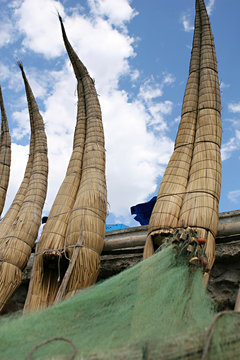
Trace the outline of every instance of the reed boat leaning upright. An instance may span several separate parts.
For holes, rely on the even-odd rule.
[[[107,197],[105,167],[105,144],[101,110],[94,82],[88,73],[86,68],[76,54],[68,40],[61,17],[59,17],[61,25],[64,43],[75,73],[77,80],[81,80],[83,85],[83,94],[86,112],[86,133],[83,157],[82,174],[79,188],[69,221],[65,239],[65,247],[74,265],[70,268],[63,280],[63,284],[57,296],[56,301],[59,301],[63,297],[67,297],[95,283],[100,269],[100,255],[104,246],[105,228],[105,222],[107,211]]]
[[[10,227],[5,235],[1,240],[0,245],[0,310],[2,310],[10,297],[21,282],[22,276],[22,271],[26,265],[31,253],[31,251],[36,239],[41,220],[42,209],[45,201],[47,186],[48,169],[47,146],[47,142],[43,120],[21,63],[18,64],[21,70],[25,86],[29,111],[32,137],[31,135],[30,155],[32,153],[32,157],[29,159],[25,173],[24,180],[21,185],[21,194],[18,191],[19,200],[25,192],[17,213],[13,211],[10,212],[14,219]],[[28,183],[25,189],[22,185]],[[8,221],[7,227],[12,222]],[[28,179],[25,175],[30,175]],[[10,214],[6,214],[8,218]]]
[[[175,228],[184,228],[188,227],[196,231],[198,236],[205,239],[206,243],[205,250],[208,260],[209,271],[213,265],[215,257],[215,239],[218,223],[218,205],[220,196],[221,180],[221,157],[220,153],[221,139],[221,107],[220,90],[214,41],[206,8],[203,0],[196,0],[195,30],[194,31],[192,51],[189,70],[189,76],[183,101],[181,119],[175,143],[175,149],[167,167],[158,191],[157,200],[150,219],[147,239],[144,251],[144,259],[154,254],[154,243],[167,239],[169,234],[173,233]]]
[[[25,307],[26,312],[46,307],[59,301],[66,296],[73,294],[80,289],[93,284],[96,280],[100,263],[100,254],[104,244],[105,222],[107,203],[105,169],[105,158],[104,137],[101,116],[101,111],[93,80],[90,77],[86,68],[76,54],[68,40],[62,20],[59,15],[63,38],[77,80],[78,106],[77,118],[74,138],[73,151],[65,178],[60,188],[53,205],[36,249],[34,265]]]

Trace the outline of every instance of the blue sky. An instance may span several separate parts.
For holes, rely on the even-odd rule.
[[[48,0],[1,0],[0,5],[1,16],[0,25],[0,78],[12,139],[12,165],[10,182],[5,209],[6,211],[12,200],[22,179],[27,159],[29,139],[29,123],[23,84],[19,71],[16,65],[16,60],[22,61],[46,125],[49,153],[49,184],[44,213],[48,213],[64,175],[71,152],[76,115],[76,81],[64,49],[56,12],[59,11],[63,17],[69,39],[95,81],[102,109],[106,143],[109,214],[107,223],[124,223],[130,225],[137,225],[130,214],[130,206],[146,201],[156,194],[160,182],[172,150],[180,118],[182,101],[187,80],[193,32],[195,0],[83,0],[79,1],[67,0],[58,1]],[[240,3],[235,0],[206,0],[214,35],[219,68],[222,97],[222,125],[223,129],[222,148],[222,190],[220,202],[220,212],[240,209],[240,75],[239,28],[238,15],[240,11]]]

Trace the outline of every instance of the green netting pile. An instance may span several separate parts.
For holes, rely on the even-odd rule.
[[[55,306],[40,312],[25,316],[18,316],[14,318],[2,317],[0,321],[0,359],[26,359],[29,352],[34,346],[48,339],[56,337],[65,337],[71,340],[77,347],[76,359],[200,359],[206,330],[215,315],[211,301],[205,291],[201,271],[190,271],[188,265],[176,258],[174,250],[168,247],[150,258],[112,278],[96,285]],[[231,337],[231,341],[224,345],[224,340],[240,327],[239,317],[230,316],[230,321],[224,317],[217,323],[223,322],[220,327],[216,326],[212,343],[208,352],[209,359],[228,359],[226,350],[228,348],[229,358],[234,359],[232,342],[238,347],[239,339]],[[67,359],[72,350],[71,344],[56,340],[38,348],[31,354],[31,359]]]

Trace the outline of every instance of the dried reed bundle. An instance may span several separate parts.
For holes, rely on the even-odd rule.
[[[83,288],[92,285],[96,281],[100,266],[100,254],[103,248],[105,232],[105,221],[107,209],[107,198],[105,172],[105,157],[104,136],[100,106],[94,83],[88,73],[86,68],[77,56],[70,44],[67,38],[61,17],[59,17],[65,46],[72,64],[77,80],[82,80],[83,86],[87,121],[86,128],[86,135],[83,159],[82,174],[81,180],[75,203],[72,210],[67,229],[65,240],[65,246],[69,254],[70,258],[75,257],[75,264],[67,282],[65,288],[61,288],[57,296],[58,301],[64,294],[66,288],[66,296],[71,295]]]
[[[32,273],[27,297],[24,309],[26,311],[43,308],[52,304],[61,283],[61,280],[68,264],[68,261],[65,256],[64,247],[64,242],[66,230],[70,214],[75,201],[81,178],[83,151],[85,139],[85,132],[86,122],[85,107],[82,82],[78,80],[78,103],[77,118],[74,137],[73,150],[65,177],[52,206],[47,222],[44,227],[42,234],[37,245]]]
[[[164,236],[175,227],[189,226],[197,230],[199,236],[207,239],[206,252],[210,269],[214,263],[215,253],[215,239],[218,222],[218,206],[221,184],[221,158],[220,154],[221,138],[221,107],[220,90],[217,71],[217,63],[213,37],[205,5],[203,0],[196,0],[196,8],[195,27],[189,77],[183,103],[181,120],[175,145],[175,150],[170,160],[159,189],[158,198],[150,220],[149,231],[144,253],[145,258],[151,255],[154,250],[154,237]]]
[[[101,112],[93,82],[84,66],[72,48],[67,38],[61,17],[59,16],[65,45],[77,79],[78,97],[78,112],[74,138],[73,154],[70,160],[66,176],[55,200],[37,247],[30,286],[25,305],[25,311],[46,307],[52,304],[56,296],[62,298],[62,289],[68,282],[63,276],[66,270],[68,256],[72,256],[73,248],[80,249],[76,244],[80,235],[79,227],[85,231],[89,227],[95,232],[93,246],[97,247],[94,252],[88,246],[87,251],[92,251],[97,259],[91,260],[91,254],[81,264],[84,268],[85,273],[94,264],[94,275],[89,275],[89,284],[95,282],[99,265],[99,255],[95,255],[96,250],[101,252],[104,242],[105,227],[106,205],[105,160],[104,139],[101,118]],[[74,256],[76,263],[71,262],[71,276],[75,276],[79,262],[78,256]],[[93,219],[95,212],[100,219]],[[99,190],[103,185],[103,197]],[[89,245],[82,242],[81,247]],[[71,236],[71,241],[66,240]],[[77,278],[82,276],[77,274]],[[94,281],[90,278],[94,276]],[[79,256],[85,251],[84,249]]]
[[[33,156],[34,148],[34,140],[33,133],[31,133],[30,145],[30,149],[29,156],[24,175],[22,182],[9,209],[0,223],[0,248],[2,243],[4,243],[4,239],[6,234],[7,234],[17,217],[19,211],[21,207],[27,191],[29,183],[29,181],[32,171]]]
[[[7,189],[8,187],[10,171],[11,157],[11,139],[9,131],[6,113],[4,105],[1,87],[0,88],[0,96],[1,118],[1,127],[0,150],[0,216],[2,213],[3,207],[4,207]]]
[[[147,241],[144,250],[144,258],[151,256],[154,252],[154,246],[153,239],[162,233],[166,234],[178,226],[178,221],[184,195],[186,191],[194,146],[196,127],[199,89],[200,54],[201,42],[201,30],[200,13],[198,7],[196,7],[195,26],[193,41],[192,53],[189,70],[189,77],[187,83],[183,101],[181,119],[175,143],[175,148],[167,167],[161,183],[159,189],[156,203],[152,212],[149,224]]]
[[[47,153],[47,143],[43,120],[39,112],[38,107],[24,72],[23,67],[19,62],[19,66],[23,77],[26,90],[31,126],[31,130],[33,134],[34,142],[34,150],[31,175],[30,177],[27,191],[16,219],[1,244],[0,253],[0,269],[1,273],[0,282],[0,310],[3,308],[6,302],[15,290],[21,283],[22,271],[26,265],[36,238],[41,220],[41,215],[46,195],[47,185],[48,166]]]
[[[199,6],[201,18],[202,33],[201,34],[201,57],[199,89],[198,115],[194,149],[187,190],[183,203],[179,219],[179,225],[183,222],[197,229],[199,233],[204,231],[207,242],[206,253],[208,257],[209,267],[211,268],[214,262],[215,256],[215,237],[217,233],[218,219],[218,205],[220,196],[221,184],[221,160],[220,151],[222,130],[221,129],[221,106],[220,89],[217,70],[217,63],[213,37],[210,24],[205,5],[203,0],[199,0]]]

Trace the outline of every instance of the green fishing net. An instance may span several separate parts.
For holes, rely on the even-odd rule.
[[[71,344],[56,338],[63,337],[68,339],[77,347],[76,359],[200,359],[206,331],[214,318],[215,314],[211,300],[206,293],[201,270],[191,270],[187,264],[176,256],[174,251],[170,245],[150,258],[129,269],[82,292],[56,306],[47,309],[27,316],[2,317],[0,321],[0,359],[7,360],[27,359],[28,354],[32,348],[31,359],[70,359],[69,355],[73,349]],[[212,338],[212,342],[208,352],[208,359],[228,359],[226,353],[222,358],[223,348],[219,344],[235,329],[239,329],[240,323],[238,316],[230,316],[230,320],[223,316],[218,322]],[[32,349],[38,344],[53,337],[55,340],[35,349]],[[228,343],[229,353],[233,353]],[[224,320],[219,328],[218,324]]]

